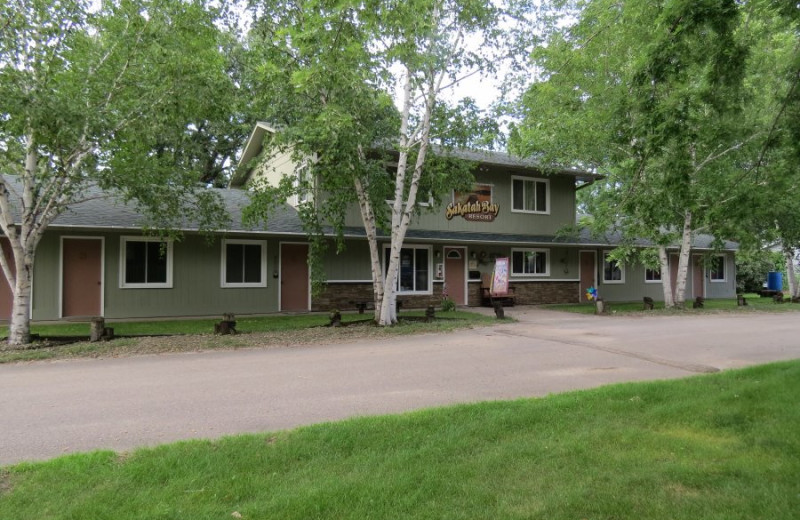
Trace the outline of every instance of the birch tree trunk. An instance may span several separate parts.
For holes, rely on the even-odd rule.
[[[658,251],[660,264],[662,285],[665,308],[673,308],[675,305],[672,288],[671,275],[668,258],[668,254],[664,246],[659,246]]]
[[[692,238],[692,214],[690,210],[685,212],[681,244],[680,248],[678,270],[675,291],[675,305],[679,307],[685,307],[685,297],[688,268],[690,261],[690,257]]]
[[[800,297],[800,287],[798,287],[794,263],[795,255],[795,250],[791,248],[784,249],[784,253],[786,264],[786,269],[789,288],[789,291],[792,298],[796,298]]]
[[[373,286],[374,309],[374,319],[377,324],[380,320],[385,289],[384,280],[384,276],[381,267],[380,253],[377,242],[377,232],[375,222],[375,215],[366,190],[364,184],[360,179],[356,178],[355,183],[362,219],[364,225],[370,252],[370,261]]]
[[[16,260],[15,278],[11,319],[9,325],[8,345],[14,347],[21,346],[30,343],[30,312],[32,283],[33,261],[33,253],[29,254],[23,253],[22,258]]]
[[[400,149],[395,186],[395,197],[392,206],[391,243],[389,266],[385,277],[384,294],[379,325],[385,326],[397,323],[396,298],[399,267],[399,259],[405,236],[415,210],[418,190],[430,141],[431,120],[438,92],[444,75],[437,76],[434,70],[426,70],[428,79],[425,90],[425,104],[423,118],[413,133],[409,136],[409,120],[411,116],[412,90],[412,71],[406,66],[404,89],[404,103],[401,115]],[[408,180],[408,166],[409,150],[418,143],[419,147],[410,180]],[[407,186],[409,195],[404,197]]]

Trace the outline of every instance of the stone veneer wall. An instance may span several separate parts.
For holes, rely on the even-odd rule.
[[[514,289],[516,303],[526,305],[564,303],[579,303],[579,282],[512,282],[511,285]]]
[[[514,290],[516,304],[527,305],[565,303],[579,303],[579,282],[552,282],[536,281],[516,282],[512,281],[510,285]],[[482,291],[480,282],[470,283],[468,289],[470,306],[481,306]]]
[[[512,282],[510,286],[514,287],[516,303],[523,305],[557,303],[579,303],[579,282],[549,282],[531,281],[529,282]],[[312,300],[312,311],[327,311],[335,309],[342,311],[356,310],[354,302],[373,302],[372,283],[328,283],[323,293]],[[404,295],[398,296],[398,300],[402,301],[405,308],[423,308],[429,305],[440,306],[443,283],[433,283],[433,295]],[[479,306],[481,302],[481,282],[470,282],[468,286],[468,306]]]
[[[373,302],[373,292],[371,283],[329,283],[321,295],[312,298],[312,311],[327,311],[335,309],[342,311],[357,310],[353,302]],[[442,297],[442,283],[433,283],[433,295],[399,295],[398,300],[403,302],[404,308],[424,308],[429,305],[440,306]]]

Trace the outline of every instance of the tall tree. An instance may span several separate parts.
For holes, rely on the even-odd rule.
[[[523,120],[515,129],[511,140],[518,154],[540,156],[546,161],[577,164],[608,174],[606,185],[594,192],[589,206],[600,228],[617,227],[624,235],[650,238],[659,248],[662,274],[668,272],[665,246],[678,241],[681,249],[674,302],[683,306],[692,237],[699,231],[714,231],[713,209],[726,201],[719,200],[740,151],[758,133],[741,119],[747,51],[739,37],[742,4],[733,0],[638,1],[596,0],[589,2],[564,2],[574,9],[578,22],[553,35],[533,59],[542,72],[542,80],[531,85],[521,102]],[[668,276],[662,277],[666,305],[674,301]]]
[[[263,80],[273,101],[269,118],[280,130],[267,145],[268,153],[291,150],[297,163],[306,168],[320,196],[300,209],[318,239],[326,225],[340,236],[347,208],[357,204],[369,244],[377,323],[385,326],[396,322],[395,300],[400,253],[409,223],[422,205],[470,181],[468,166],[448,160],[443,150],[450,146],[473,144],[479,131],[497,127],[478,115],[470,99],[447,105],[441,94],[466,75],[492,71],[499,58],[502,8],[489,0],[413,0],[402,2],[383,0],[267,0],[254,3],[256,20],[252,34],[253,48],[264,55]],[[387,268],[383,270],[378,243],[378,229],[386,229],[391,237]],[[436,160],[430,146],[434,143],[441,146]],[[265,193],[265,186],[256,187],[257,192]],[[265,215],[256,205],[255,214]]]
[[[790,290],[793,297],[800,296],[795,271],[797,251],[800,246],[800,220],[794,217],[800,212],[800,200],[796,195],[800,187],[800,76],[800,6],[775,0],[760,2],[749,2],[742,8],[745,22],[740,35],[750,49],[750,57],[745,84],[747,91],[745,113],[753,127],[761,129],[760,135],[739,165],[739,169],[724,188],[723,200],[730,200],[731,204],[717,206],[715,216],[727,236],[737,237],[749,257],[759,251],[768,256],[764,249],[779,248],[784,254]]]
[[[29,314],[32,277],[37,246],[48,226],[70,206],[86,199],[86,187],[93,183],[127,200],[135,201],[150,217],[148,225],[164,230],[189,217],[208,227],[217,227],[225,216],[217,198],[209,190],[197,190],[200,169],[197,160],[189,157],[195,140],[205,122],[217,120],[214,104],[221,90],[228,93],[225,57],[221,51],[224,42],[215,23],[218,12],[207,7],[202,0],[112,0],[100,3],[81,0],[11,0],[0,5],[0,94],[2,109],[0,120],[0,228],[10,244],[13,265],[0,254],[0,263],[13,291],[13,306],[8,343],[15,346],[29,342]]]

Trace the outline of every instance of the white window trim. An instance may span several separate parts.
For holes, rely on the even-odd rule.
[[[659,272],[659,279],[657,280],[648,280],[647,277],[647,273],[648,269],[649,268],[645,267],[644,272],[644,283],[649,284],[662,284],[663,274],[660,273],[660,269],[658,270]],[[656,271],[655,269],[651,269],[652,271]]]
[[[432,263],[432,246],[428,245],[410,245],[406,244],[401,247],[401,249],[424,249],[428,250],[428,287],[422,291],[401,291],[399,288],[400,279],[399,278],[399,272],[400,266],[398,266],[398,277],[396,283],[396,295],[431,295],[433,292],[433,279],[435,274]],[[383,255],[383,262],[382,267],[384,273],[388,267],[387,249],[391,248],[390,244],[387,243],[382,245]]]
[[[550,179],[532,177],[518,176],[511,175],[511,201],[510,205],[512,213],[522,213],[531,214],[550,215],[551,200]],[[514,209],[514,180],[530,181],[546,183],[546,204],[547,208],[546,211],[539,211],[519,209]],[[523,202],[525,199],[524,194],[523,196]]]
[[[626,272],[625,266],[617,262],[619,268],[621,273],[621,280],[607,280],[605,277],[605,269],[606,257],[612,252],[608,251],[604,251],[602,258],[602,279],[604,284],[625,284]]]
[[[518,279],[541,277],[546,277],[550,276],[550,272],[551,254],[550,249],[544,248],[512,248],[510,261],[511,265],[509,266],[511,278]],[[546,254],[545,273],[514,273],[513,256],[515,252],[535,252],[533,253],[542,252]]]
[[[309,177],[309,169],[310,169],[308,161],[303,161],[295,171],[293,182],[295,189],[299,190],[301,182],[303,182],[305,177]],[[309,202],[312,198],[312,194],[313,188],[309,186],[308,191],[301,193],[296,193],[294,197],[295,199],[295,206]],[[305,179],[310,183],[311,183],[311,179]]]
[[[727,258],[726,255],[715,255],[711,258],[713,263],[713,258],[719,259],[723,266],[723,273],[724,277],[720,279],[712,277],[713,270],[713,266],[709,266],[708,273],[708,278],[711,283],[723,283],[727,282],[728,267],[726,262]]]
[[[137,289],[142,288],[146,289],[173,288],[173,240],[154,237],[122,236],[120,242],[119,288],[124,289]],[[126,267],[126,244],[129,242],[154,242],[159,243],[166,242],[167,268],[167,277],[166,282],[158,283],[125,283]]]
[[[222,288],[262,288],[267,287],[267,242],[262,240],[232,239],[223,239],[221,250],[221,264],[220,283]],[[227,249],[228,244],[261,245],[261,282],[257,283],[249,283],[245,282],[239,283],[230,283],[226,281]]]

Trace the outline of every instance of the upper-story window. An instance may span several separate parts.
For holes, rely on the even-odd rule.
[[[172,288],[172,242],[148,237],[121,237],[121,246],[120,288]]]
[[[517,212],[535,213],[548,214],[550,210],[550,200],[549,179],[535,179],[523,177],[512,176],[512,211]]]
[[[549,274],[549,250],[545,249],[512,249],[512,276],[519,276],[532,275],[545,276]]]
[[[603,280],[604,283],[625,283],[625,275],[624,266],[621,265],[618,260],[610,259],[607,251],[604,255]]]
[[[712,257],[709,277],[711,282],[722,282],[726,281],[725,259],[725,255],[719,255]]]
[[[310,169],[307,162],[305,162],[296,170],[296,177],[294,181],[295,187],[297,190],[297,204],[308,202],[311,197],[312,180],[310,174]]]
[[[266,287],[266,257],[266,242],[255,240],[226,240],[222,243],[222,287]]]

